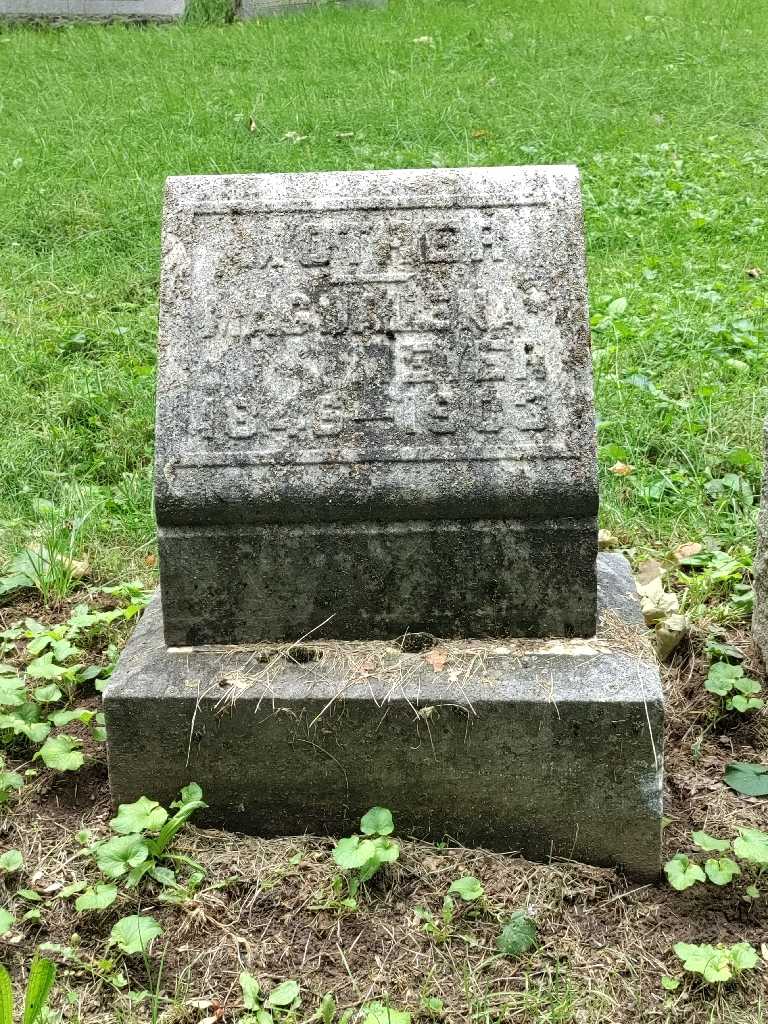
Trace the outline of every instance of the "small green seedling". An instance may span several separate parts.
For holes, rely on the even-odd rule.
[[[398,1010],[386,1004],[376,1001],[364,1005],[361,1010],[362,1018],[362,1024],[411,1024],[411,1016],[410,1012]]]
[[[439,918],[427,908],[417,907],[415,913],[422,922],[422,931],[433,939],[436,944],[441,944],[445,942],[453,935],[457,918],[456,902],[453,898],[454,894],[467,904],[481,902],[484,896],[484,889],[479,880],[472,876],[464,876],[453,882],[444,898]]]
[[[729,947],[721,945],[715,947],[705,944],[688,944],[680,942],[674,946],[674,952],[682,962],[685,970],[702,976],[708,984],[719,984],[731,981],[746,971],[757,967],[759,960],[756,950],[747,942],[738,943]]]
[[[32,748],[32,757],[55,771],[76,772],[84,763],[82,738],[60,731],[74,723],[89,726],[94,741],[103,742],[106,738],[103,713],[73,705],[77,689],[87,682],[100,691],[113,669],[119,651],[116,643],[109,643],[107,650],[108,664],[91,664],[84,648],[115,623],[126,623],[139,614],[150,597],[136,584],[127,584],[119,588],[108,588],[107,592],[129,602],[109,611],[93,611],[85,604],[78,604],[65,622],[49,626],[29,617],[0,632],[0,655],[11,653],[25,662],[22,669],[0,662],[0,746],[11,748],[27,761]],[[19,774],[6,768],[4,760],[0,754],[0,804],[7,802],[13,792],[22,788],[23,780]]]
[[[153,916],[130,915],[119,920],[113,927],[110,934],[109,945],[115,945],[126,955],[147,954],[154,939],[163,934],[163,929]]]
[[[25,995],[24,1008],[20,1024],[37,1024],[43,1013],[56,977],[56,967],[54,963],[36,954],[30,968]],[[13,1024],[13,997],[10,977],[5,967],[0,964],[0,1024]]]
[[[19,871],[23,865],[23,858],[21,852],[15,849],[10,849],[0,855],[0,874],[6,873],[10,874]]]
[[[6,764],[4,756],[0,752],[0,805],[7,803],[10,799],[12,794],[19,791],[22,788],[23,782],[22,776],[16,772],[6,768]],[[2,683],[2,677],[0,677],[0,683]]]
[[[758,882],[768,867],[768,835],[756,829],[739,828],[737,837],[732,840],[716,838],[703,831],[691,832],[691,839],[698,849],[714,855],[707,858],[703,865],[691,859],[687,854],[679,853],[666,863],[664,869],[670,885],[678,891],[683,891],[697,884],[709,882],[717,886],[726,886],[739,876],[747,883],[744,892],[745,897],[749,902],[760,897]]]
[[[704,685],[706,690],[719,698],[717,713],[718,719],[729,712],[737,712],[741,714],[764,707],[764,701],[755,695],[761,692],[761,685],[755,680],[745,676],[743,667],[722,661],[718,661],[711,665]]]
[[[240,984],[243,995],[243,1003],[246,1010],[251,1011],[240,1019],[238,1024],[271,1024],[282,1020],[301,1006],[300,989],[298,983],[293,980],[287,980],[280,983],[267,994],[262,994],[259,981],[248,972],[242,971],[239,977]],[[328,1005],[325,996],[321,1008],[325,1005],[327,1017]],[[331,1011],[335,1013],[335,1002]],[[326,1020],[321,1015],[320,1020]]]
[[[394,824],[391,812],[386,808],[374,807],[361,818],[361,828],[362,836],[356,834],[339,840],[333,850],[332,855],[335,862],[345,873],[344,877],[347,885],[348,899],[342,903],[350,909],[357,907],[356,899],[360,887],[374,876],[383,865],[396,861],[400,853],[400,845],[389,837],[394,830]]]
[[[89,847],[98,866],[106,878],[115,880],[125,877],[128,887],[136,887],[144,876],[148,875],[165,887],[179,888],[174,871],[159,862],[163,860],[189,865],[196,873],[201,871],[200,865],[181,855],[168,852],[168,848],[178,832],[196,811],[207,807],[202,798],[202,790],[195,782],[182,789],[180,799],[170,805],[178,810],[173,817],[157,802],[142,796],[132,804],[119,805],[117,816],[110,822],[110,828],[118,835]]]
[[[439,1020],[443,1018],[445,1011],[444,1000],[438,996],[422,995],[420,1002],[420,1010],[422,1015],[428,1018]]]
[[[516,911],[504,926],[497,939],[497,949],[506,956],[513,958],[519,957],[534,948],[538,941],[538,932],[535,922],[523,911]]]

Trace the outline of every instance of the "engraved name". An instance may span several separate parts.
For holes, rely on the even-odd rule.
[[[298,462],[303,444],[321,452],[320,461],[349,461],[375,451],[434,452],[472,448],[474,457],[492,440],[506,452],[532,450],[529,438],[554,429],[549,399],[554,327],[546,322],[547,298],[530,278],[509,279],[509,244],[515,224],[496,210],[472,217],[439,216],[416,209],[384,215],[362,210],[340,219],[317,212],[296,218],[222,216],[221,245],[199,264],[195,313],[197,397],[191,408],[179,410],[192,441],[210,451],[294,452]]]

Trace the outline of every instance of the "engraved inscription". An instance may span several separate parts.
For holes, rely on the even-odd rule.
[[[194,304],[188,364],[200,395],[193,409],[179,409],[188,437],[186,464],[246,465],[269,460],[304,462],[424,461],[569,457],[554,439],[561,435],[550,396],[561,376],[559,331],[533,268],[522,267],[517,239],[530,232],[529,211],[512,206],[483,210],[397,209],[262,213],[207,212],[195,234],[193,253]]]

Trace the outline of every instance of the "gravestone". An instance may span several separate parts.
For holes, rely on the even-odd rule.
[[[111,785],[116,802],[146,794],[165,800],[193,777],[205,788],[211,822],[267,835],[346,832],[369,805],[389,805],[406,833],[615,865],[639,877],[655,877],[660,867],[662,702],[659,674],[646,642],[631,574],[621,557],[597,555],[596,461],[583,234],[578,174],[572,166],[173,178],[167,183],[163,243],[155,478],[162,589],[129,643],[105,694]]]
[[[388,0],[240,0],[238,16],[245,19],[274,16],[293,13],[304,13],[322,6],[386,8]]]
[[[546,636],[591,635],[595,631],[597,506],[592,388],[580,202],[576,173],[570,168],[450,171],[412,171],[171,179],[167,187],[157,417],[156,500],[166,641],[177,645],[295,639],[312,630],[315,637],[388,638],[416,629],[446,636],[521,635]]]
[[[184,12],[186,0],[0,0],[0,19],[6,18],[14,20],[34,20],[39,19],[64,21],[89,20],[106,21],[111,20],[162,21],[178,19]]]
[[[754,644],[764,665],[768,665],[768,418],[764,426],[764,443],[765,463],[761,503],[758,522],[757,548],[754,565],[754,608],[752,628]]]

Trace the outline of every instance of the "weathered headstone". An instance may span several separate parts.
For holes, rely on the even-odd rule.
[[[105,694],[112,791],[118,802],[146,793],[167,799],[193,777],[204,786],[212,822],[264,834],[344,831],[371,804],[391,806],[405,832],[519,850],[532,857],[562,856],[624,866],[630,874],[653,878],[660,866],[663,705],[658,670],[642,637],[642,619],[628,566],[618,556],[596,556],[596,467],[582,219],[577,171],[571,166],[170,178],[165,209],[158,387],[156,494],[162,589],[132,638]],[[417,633],[459,638],[420,653]]]
[[[752,628],[754,644],[764,664],[768,665],[768,418],[764,426],[764,450],[765,458],[762,494],[758,523],[757,547],[754,565],[754,608]]]
[[[302,13],[310,11],[322,6],[386,8],[388,0],[240,0],[238,11],[239,17],[245,19],[274,16],[293,13]]]
[[[27,20],[41,19],[66,21],[87,20],[105,21],[115,19],[121,20],[154,21],[174,20],[184,14],[185,0],[0,0],[0,19]]]
[[[410,629],[446,635],[591,635],[595,630],[597,501],[591,371],[580,199],[576,171],[570,167],[172,178],[167,186],[158,391],[156,502],[167,643],[176,645],[290,639],[305,635],[352,638],[394,637]]]

